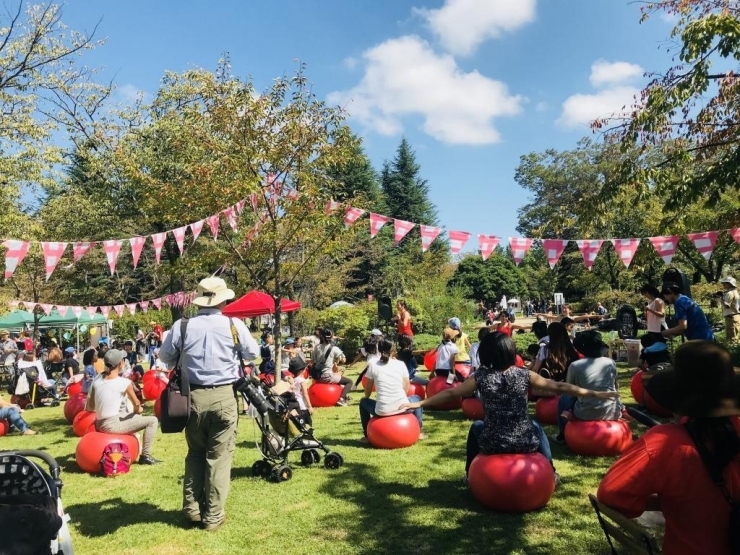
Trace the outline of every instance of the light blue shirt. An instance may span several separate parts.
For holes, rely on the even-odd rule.
[[[257,358],[259,354],[259,347],[243,322],[237,318],[230,318],[221,314],[221,310],[214,308],[201,308],[196,316],[189,319],[186,330],[181,367],[188,372],[188,378],[191,384],[212,386],[225,385],[235,382],[240,375],[239,360],[230,327],[232,320],[241,344],[239,349],[245,361]],[[180,334],[180,319],[173,324],[160,349],[159,358],[170,367],[174,367],[177,363],[182,341]]]

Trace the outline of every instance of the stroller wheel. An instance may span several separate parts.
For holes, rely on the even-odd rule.
[[[31,410],[35,408],[35,405],[32,403],[29,402],[25,405],[24,410]]]
[[[313,464],[319,463],[321,458],[319,452],[313,449],[309,449],[311,450],[306,450],[302,452],[301,457],[301,463],[305,466],[309,466]]]
[[[52,407],[56,407],[60,406],[60,401],[58,400],[53,400],[50,406]]]
[[[262,460],[257,460],[252,466],[252,472],[253,476],[267,478],[269,475],[271,470],[270,466],[266,461]]]
[[[326,455],[324,460],[324,464],[325,468],[333,470],[340,468],[344,462],[340,454],[331,452]]]
[[[271,476],[272,481],[279,482],[289,481],[292,477],[292,470],[289,466],[285,465],[277,465],[272,468],[270,478]]]

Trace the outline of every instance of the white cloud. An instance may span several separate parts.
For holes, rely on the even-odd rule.
[[[522,97],[510,95],[505,84],[482,75],[476,71],[463,72],[450,55],[437,55],[427,43],[415,35],[386,40],[363,53],[364,75],[360,82],[350,90],[333,92],[328,97],[328,102],[346,107],[351,116],[382,135],[398,134],[403,130],[402,118],[412,116],[422,116],[424,132],[440,141],[453,144],[488,144],[500,141],[500,136],[493,124],[494,117],[514,116],[521,111]]]
[[[622,61],[610,62],[603,60],[598,60],[592,65],[589,80],[594,87],[599,87],[605,85],[619,84],[643,76],[644,70],[639,65]]]
[[[137,88],[135,85],[127,83],[117,87],[114,93],[114,97],[117,102],[127,105],[133,105],[139,100],[146,101],[148,97],[147,93],[141,89]]]
[[[443,6],[438,9],[415,8],[413,12],[424,18],[445,49],[455,55],[464,56],[471,55],[479,45],[489,39],[500,37],[505,32],[511,32],[534,20],[536,8],[536,0],[446,0]]]
[[[358,65],[360,61],[355,57],[353,57],[349,56],[351,57],[346,57],[342,62],[343,67],[347,69],[351,70],[355,69]]]

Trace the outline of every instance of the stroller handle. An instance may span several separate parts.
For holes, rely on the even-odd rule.
[[[60,476],[60,466],[54,458],[46,452],[38,450],[13,450],[9,451],[2,451],[0,454],[8,454],[27,457],[33,457],[41,459],[48,464],[51,476],[53,479],[58,480]]]

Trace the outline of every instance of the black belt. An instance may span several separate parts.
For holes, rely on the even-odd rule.
[[[214,389],[225,387],[232,387],[233,383],[217,385],[212,385],[192,384],[191,382],[190,387],[191,390]]]

